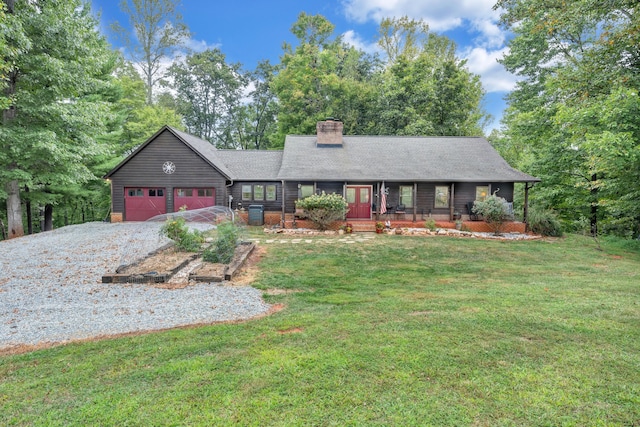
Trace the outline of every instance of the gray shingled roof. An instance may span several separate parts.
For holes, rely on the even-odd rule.
[[[218,150],[209,142],[166,125],[104,177],[109,177],[148,144],[166,128],[228,178],[233,180],[264,181],[286,180],[291,181],[365,181],[498,182],[534,182],[538,179],[510,167],[485,138],[473,137],[408,137],[386,136],[343,136],[343,146],[317,147],[316,136],[287,136],[284,151],[224,150]]]
[[[290,180],[327,181],[331,180],[360,181],[416,181],[447,182],[532,182],[540,180],[510,167],[484,137],[407,137],[385,136],[343,136],[343,147],[316,147],[316,136],[287,136],[278,180]]]
[[[221,150],[217,149],[209,142],[173,128],[170,128],[175,134],[213,164],[230,179],[237,180],[259,180],[270,181],[277,180],[277,176],[280,168],[282,157],[282,151],[248,150]]]
[[[216,155],[224,163],[226,167],[231,173],[232,179],[237,180],[268,181],[273,181],[277,180],[278,175],[283,155],[283,151],[247,150],[217,150]]]

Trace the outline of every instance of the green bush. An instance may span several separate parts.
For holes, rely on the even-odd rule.
[[[336,221],[344,219],[348,209],[348,204],[342,195],[334,194],[327,194],[323,193],[319,195],[313,195],[301,200],[296,201],[296,208],[303,210],[303,217],[307,218],[313,222],[320,230],[326,230],[330,224]]]
[[[203,252],[203,260],[207,262],[227,264],[232,260],[239,240],[240,230],[233,222],[224,222],[217,225],[217,241]]]
[[[506,199],[493,195],[487,197],[484,201],[474,201],[473,212],[476,214],[481,215],[494,233],[494,234],[499,235],[503,228],[504,224],[510,217],[507,206]]]
[[[197,230],[190,231],[186,224],[185,218],[180,217],[168,218],[164,225],[161,228],[160,233],[165,236],[174,241],[178,250],[189,252],[195,252],[199,251],[204,239],[201,232]]]
[[[544,236],[559,237],[563,235],[563,232],[561,224],[555,213],[549,210],[540,210],[533,208],[529,210],[528,215],[527,222],[530,230],[535,233]]]
[[[436,230],[436,223],[434,219],[429,219],[425,221],[425,228],[432,231]]]

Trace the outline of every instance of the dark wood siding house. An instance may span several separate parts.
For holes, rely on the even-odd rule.
[[[468,204],[494,193],[512,203],[515,182],[532,183],[540,180],[510,167],[484,138],[466,137],[342,136],[342,121],[327,120],[318,123],[316,136],[287,136],[283,151],[257,151],[217,150],[208,142],[172,128],[165,126],[105,176],[112,185],[112,221],[146,219],[156,214],[176,211],[182,206],[193,208],[216,205],[242,210],[253,204],[263,205],[269,221],[284,224],[295,215],[295,201],[314,193],[338,193],[346,198],[350,207],[347,218],[351,220],[370,220],[380,218],[381,200],[386,199],[384,210],[398,219],[417,221],[429,216],[439,220],[468,215]]]

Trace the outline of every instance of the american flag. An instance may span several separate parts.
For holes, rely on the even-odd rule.
[[[387,212],[386,203],[386,192],[385,187],[383,181],[380,191],[381,196],[380,199],[380,208],[379,210],[380,214],[384,214]]]

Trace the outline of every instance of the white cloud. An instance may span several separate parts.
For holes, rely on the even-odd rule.
[[[343,41],[347,44],[367,53],[372,54],[380,51],[378,46],[375,42],[371,43],[364,40],[356,33],[352,30],[349,30],[342,35]]]
[[[460,56],[467,60],[467,66],[469,70],[475,74],[480,75],[483,86],[487,93],[498,92],[506,92],[510,91],[514,88],[517,81],[517,77],[507,71],[497,60],[503,57],[509,51],[506,47],[499,50],[488,50],[482,47],[465,48],[460,52]]]
[[[506,35],[504,31],[500,29],[496,22],[488,19],[479,19],[477,20],[471,21],[471,27],[481,35],[475,39],[475,44],[487,47],[488,48],[499,48],[505,45]]]
[[[497,21],[499,14],[492,9],[496,0],[450,0],[446,1],[438,0],[344,0],[343,4],[348,17],[358,22],[365,22],[371,20],[378,22],[387,17],[395,17],[408,16],[415,19],[424,19],[433,31],[445,31],[459,27],[464,20],[473,21],[480,21],[484,20]]]
[[[203,40],[198,40],[191,38],[185,41],[185,46],[192,51],[197,53],[202,52],[208,49],[220,48],[221,44],[210,44]]]

